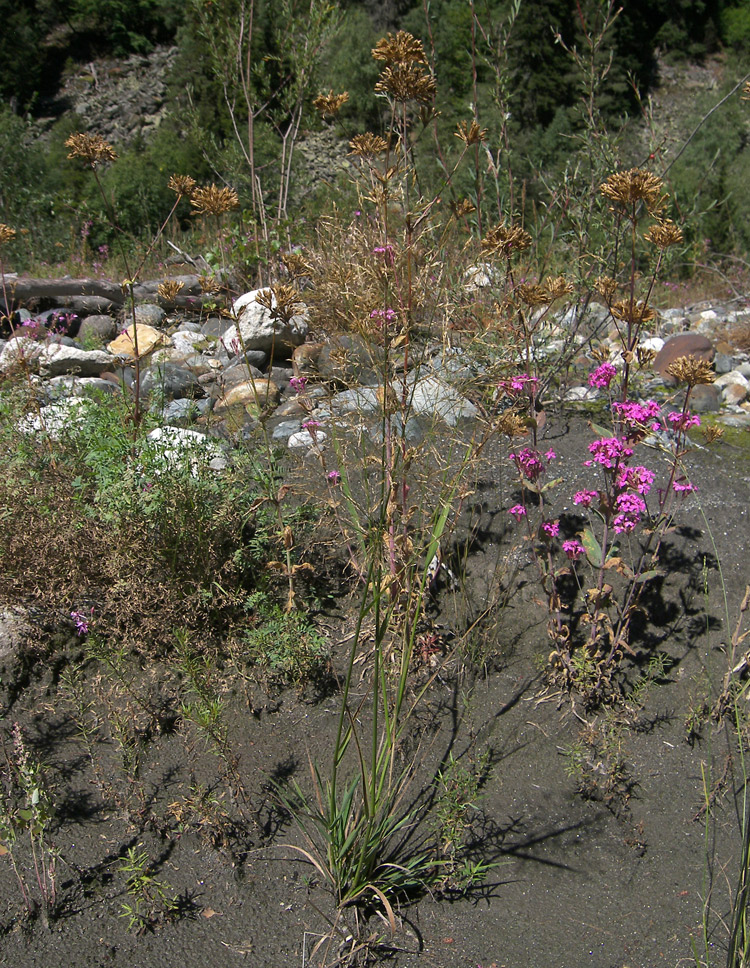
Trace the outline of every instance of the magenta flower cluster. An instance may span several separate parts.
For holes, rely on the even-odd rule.
[[[645,434],[648,429],[659,430],[660,405],[655,400],[649,400],[643,403],[633,401],[615,402],[611,405],[621,421],[628,429],[628,438]]]
[[[605,362],[595,369],[589,376],[588,381],[590,386],[596,388],[604,389],[608,388],[617,371],[613,364]]]
[[[589,451],[592,455],[592,460],[584,462],[585,467],[598,464],[609,470],[614,469],[622,461],[633,455],[633,448],[628,446],[626,438],[611,437],[609,438],[600,438],[589,445]]]
[[[290,378],[290,386],[296,393],[300,394],[304,392],[308,381],[306,376],[300,375],[302,376],[294,376]]]
[[[79,611],[70,611],[70,618],[74,621],[76,628],[76,634],[80,637],[88,633],[90,628],[90,620],[93,616],[94,609],[92,608],[89,616]]]
[[[526,447],[516,453],[511,453],[508,458],[515,462],[521,475],[532,482],[536,481],[546,469],[546,467],[552,460],[556,459],[556,455],[554,451],[550,449],[544,455],[544,460],[539,452],[532,448]]]

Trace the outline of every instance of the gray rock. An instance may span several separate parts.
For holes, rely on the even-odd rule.
[[[148,367],[141,375],[141,396],[156,395],[165,401],[186,398],[194,398],[203,396],[203,389],[199,382],[198,377],[188,369],[173,363],[164,362]]]
[[[408,404],[411,412],[429,417],[439,417],[449,426],[455,426],[459,420],[477,417],[478,412],[475,406],[452,387],[433,377],[427,377],[417,381],[411,389]]]
[[[304,342],[308,332],[307,309],[300,303],[301,310],[287,321],[273,318],[269,309],[257,302],[256,297],[265,290],[254,290],[243,295],[236,300],[233,308],[237,320],[235,326],[229,328],[221,335],[225,346],[229,346],[239,331],[241,342],[246,350],[261,350],[267,353],[282,357],[291,355],[294,348]]]
[[[112,355],[103,350],[86,351],[78,348],[75,344],[71,346],[61,343],[53,342],[42,346],[38,358],[40,374],[51,377],[66,374],[71,374],[87,377],[98,376],[113,365]]]
[[[14,665],[25,645],[33,640],[34,630],[27,611],[19,607],[8,607],[0,610],[0,671],[4,672]]]
[[[117,321],[112,317],[108,315],[91,315],[83,319],[79,328],[77,338],[80,342],[86,339],[98,339],[103,345],[115,339],[118,333]]]
[[[291,435],[300,432],[302,420],[298,419],[285,420],[279,423],[273,430],[271,436],[273,440],[279,440],[283,441],[288,440]]]
[[[162,420],[167,424],[173,426],[182,426],[194,422],[200,417],[207,413],[211,405],[211,399],[199,399],[180,398],[166,402],[161,411]]]
[[[330,402],[332,412],[337,414],[354,412],[363,413],[372,413],[377,411],[380,407],[378,388],[370,387],[359,387],[337,393],[332,397]]]
[[[136,323],[143,324],[158,328],[162,325],[166,317],[166,313],[162,307],[151,303],[145,303],[135,306],[134,310]],[[127,323],[132,323],[132,318],[128,312]]]

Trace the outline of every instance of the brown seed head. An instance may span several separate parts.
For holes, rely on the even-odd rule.
[[[516,287],[515,291],[524,303],[530,307],[536,307],[546,305],[551,301],[547,290],[543,285],[520,284]]]
[[[313,101],[313,105],[323,118],[332,118],[337,116],[344,104],[349,100],[349,96],[348,92],[343,92],[335,95],[331,89],[326,93],[320,92]]]
[[[388,147],[387,141],[381,137],[368,132],[360,135],[356,135],[350,142],[349,145],[351,149],[350,153],[359,157],[368,157],[375,156],[386,151]]]
[[[750,82],[747,82],[743,87],[741,95],[741,100],[750,100]]]
[[[573,285],[568,282],[563,276],[557,277],[549,277],[545,280],[544,287],[548,295],[549,301],[551,302],[573,293],[574,289]]]
[[[632,325],[640,325],[650,322],[655,319],[656,314],[647,304],[642,301],[637,301],[623,300],[612,304],[610,308],[613,317],[624,321]]]
[[[714,424],[709,424],[702,427],[702,433],[706,443],[710,444],[724,436],[724,427]]]
[[[385,67],[374,89],[376,93],[385,93],[390,95],[397,101],[402,103],[413,101],[426,105],[432,101],[436,93],[436,85],[432,76],[415,63],[395,63]]]
[[[630,170],[612,174],[600,188],[600,193],[616,205],[629,208],[642,200],[650,211],[656,211],[661,204],[663,183],[661,179],[649,172],[636,168]]]
[[[279,319],[287,323],[293,317],[298,306],[302,305],[298,290],[292,286],[284,284],[276,284],[257,293],[256,302],[268,309],[273,319]]]
[[[83,133],[72,134],[65,142],[65,146],[70,149],[68,159],[81,158],[94,169],[101,162],[116,160],[117,155],[112,146],[100,136]]]
[[[215,183],[207,187],[198,187],[194,188],[190,197],[192,206],[194,210],[193,214],[203,214],[219,216],[239,206],[239,198],[235,191],[227,187],[218,187]]]
[[[645,235],[645,239],[661,249],[665,249],[671,246],[681,243],[684,239],[680,228],[670,219],[664,219],[651,226]]]
[[[191,195],[196,186],[195,180],[190,175],[183,175],[173,174],[168,181],[168,188],[176,193],[180,197]]]
[[[497,432],[511,438],[525,436],[529,429],[527,424],[521,416],[515,411],[511,409],[504,412],[498,419],[496,425]]]
[[[605,302],[609,305],[612,301],[617,290],[617,284],[615,280],[610,277],[604,276],[597,279],[595,286],[596,291],[604,298]]]
[[[458,122],[457,129],[455,134],[466,146],[474,145],[484,141],[487,135],[487,129],[481,128],[474,119],[469,123],[462,121]]]
[[[198,280],[202,293],[213,294],[220,292],[220,286],[214,276],[199,275]]]
[[[468,199],[464,198],[457,202],[451,201],[450,204],[454,217],[461,218],[469,215],[476,211],[476,207]]]
[[[3,223],[0,223],[0,245],[8,244],[16,235],[16,230]]]
[[[639,367],[644,368],[649,367],[653,362],[657,354],[654,349],[644,347],[639,345],[636,349],[636,359]]]
[[[711,384],[713,380],[713,373],[710,363],[703,359],[698,359],[692,355],[679,357],[667,367],[667,373],[680,382],[685,383],[690,387],[702,384]]]
[[[181,281],[170,279],[159,284],[157,288],[158,295],[167,303],[173,303],[178,295],[184,287],[184,283]]]
[[[313,271],[312,266],[306,261],[302,255],[296,252],[290,252],[282,257],[283,263],[292,278],[311,275]]]
[[[510,255],[511,251],[522,251],[531,245],[531,236],[522,228],[513,226],[508,228],[502,224],[488,232],[481,242],[481,248],[483,253],[489,256],[496,255]]]
[[[393,64],[404,65],[415,63],[426,63],[426,60],[422,43],[411,34],[400,29],[395,36],[389,32],[386,38],[381,38],[372,50],[372,56],[375,60],[382,61],[389,65]]]

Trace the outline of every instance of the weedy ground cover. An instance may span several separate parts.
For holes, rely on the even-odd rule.
[[[688,622],[695,575],[664,564],[678,537],[680,500],[697,498],[690,476],[691,391],[709,378],[704,362],[682,357],[671,373],[686,386],[679,401],[642,398],[643,372],[651,361],[639,344],[655,315],[650,303],[671,247],[680,247],[682,232],[669,218],[661,178],[640,168],[603,175],[574,219],[561,219],[562,264],[576,252],[575,279],[548,271],[552,259],[514,199],[512,172],[492,171],[498,219],[489,220],[478,159],[487,135],[476,116],[458,123],[453,148],[442,157],[443,181],[433,194],[422,191],[416,145],[430,131],[436,82],[425,49],[410,33],[388,35],[372,51],[380,71],[375,90],[387,107],[384,134],[360,133],[350,143],[359,209],[354,219],[332,212],[303,251],[284,252],[285,273],[260,298],[277,321],[293,314],[310,284],[313,325],[358,338],[368,351],[376,406],[349,422],[319,407],[309,375],[293,377],[314,459],[295,471],[279,461],[272,446],[264,400],[256,400],[262,418],[249,447],[236,440],[221,476],[210,465],[209,441],[183,459],[166,461],[148,438],[159,418],[140,406],[138,363],[132,402],[125,394],[79,401],[60,426],[52,417],[30,357],[5,377],[1,400],[0,512],[5,605],[23,607],[35,619],[36,639],[22,650],[5,709],[23,704],[23,691],[36,674],[49,691],[47,706],[74,735],[81,762],[75,772],[94,782],[97,817],[116,818],[116,843],[104,858],[83,866],[72,861],[61,809],[54,848],[48,834],[53,816],[40,768],[28,752],[20,728],[7,755],[0,832],[26,912],[57,913],[56,866],[59,857],[74,871],[66,887],[66,906],[107,894],[113,879],[125,885],[118,911],[132,932],[165,931],[196,908],[193,892],[180,904],[164,870],[182,839],[249,873],[272,852],[314,901],[319,931],[313,955],[321,965],[364,963],[419,952],[417,932],[409,930],[411,912],[438,899],[502,897],[502,862],[576,829],[536,825],[528,835],[485,792],[502,766],[501,717],[521,701],[556,707],[540,730],[582,727],[566,745],[561,768],[587,800],[605,804],[618,830],[618,851],[647,850],[642,821],[632,811],[631,745],[657,731],[655,698],[674,666],[696,662]],[[585,377],[602,411],[591,418],[585,473],[599,475],[593,484],[574,490],[546,441],[571,374]],[[497,669],[486,661],[512,662],[512,648],[502,638],[504,612],[520,601],[519,641],[533,631],[539,670],[516,672],[516,692],[489,715],[480,697]],[[276,690],[290,684],[296,692],[286,761],[262,758],[267,714]],[[186,176],[173,176],[176,195],[217,222],[235,206],[231,188],[198,188]],[[452,582],[471,600],[471,558],[481,550],[486,593],[479,609],[445,606],[438,600]],[[730,965],[742,964],[746,950],[746,855],[730,932]],[[720,709],[697,719],[726,718],[726,707],[738,708],[741,626],[734,637]],[[314,603],[323,535],[335,550],[327,560],[345,594]],[[71,154],[84,159],[95,176],[112,149],[100,140],[70,138]],[[649,617],[676,654],[666,655],[648,635],[643,615],[649,602],[665,612]],[[475,199],[452,197],[463,166],[474,161]],[[304,735],[304,698],[320,700],[313,711],[321,735]],[[331,92],[318,99],[318,109],[334,118],[346,99]],[[473,421],[466,427],[453,417],[457,401],[471,397]],[[51,730],[29,711],[40,745],[56,749]],[[552,513],[554,493],[566,488],[576,511]],[[666,460],[658,478],[646,448],[655,443]],[[310,491],[288,501],[291,484],[306,478]],[[339,637],[332,648],[321,631],[326,617]],[[606,328],[612,328],[615,352],[600,351]],[[419,393],[432,392],[432,413],[418,408]],[[557,307],[568,307],[570,326],[561,332]],[[684,605],[670,614],[662,590]],[[163,843],[159,860],[140,840]],[[601,309],[591,320],[595,276]]]

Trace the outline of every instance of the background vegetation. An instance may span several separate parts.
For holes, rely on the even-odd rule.
[[[335,201],[348,203],[343,179],[337,196],[331,183],[352,136],[366,130],[381,133],[388,125],[387,101],[370,96],[378,72],[370,51],[382,32],[404,28],[422,40],[437,87],[433,116],[412,145],[423,193],[441,185],[450,162],[435,145],[450,145],[456,121],[473,117],[490,133],[472,175],[457,176],[450,195],[480,203],[473,230],[481,236],[482,220],[512,216],[530,222],[590,166],[643,165],[664,173],[674,202],[672,216],[684,221],[689,214],[695,256],[742,255],[748,243],[750,198],[745,179],[747,124],[737,98],[712,115],[674,164],[665,143],[631,135],[636,121],[647,129],[649,95],[660,81],[659,66],[721,58],[726,88],[698,98],[687,92],[679,115],[688,134],[745,72],[750,41],[750,3],[740,0],[630,2],[619,9],[603,0],[433,0],[429,2],[354,0],[272,3],[237,0],[32,0],[24,5],[0,0],[0,16],[6,27],[0,36],[0,220],[24,231],[9,254],[14,269],[54,262],[90,221],[83,248],[90,254],[113,241],[99,197],[81,171],[65,162],[64,141],[81,122],[72,120],[58,94],[64,78],[95,58],[144,53],[163,43],[178,49],[170,74],[168,114],[154,138],[116,146],[119,157],[102,175],[126,232],[152,234],[172,207],[166,181],[173,171],[229,185],[239,193],[238,225],[268,219],[298,237],[302,224]],[[336,120],[319,116],[312,103],[320,90],[347,91],[349,98]],[[295,148],[305,139],[325,131],[331,137],[317,166]],[[182,203],[182,230],[191,229],[187,203]],[[599,158],[591,157],[591,144],[598,144]],[[321,192],[321,170],[329,174]]]

